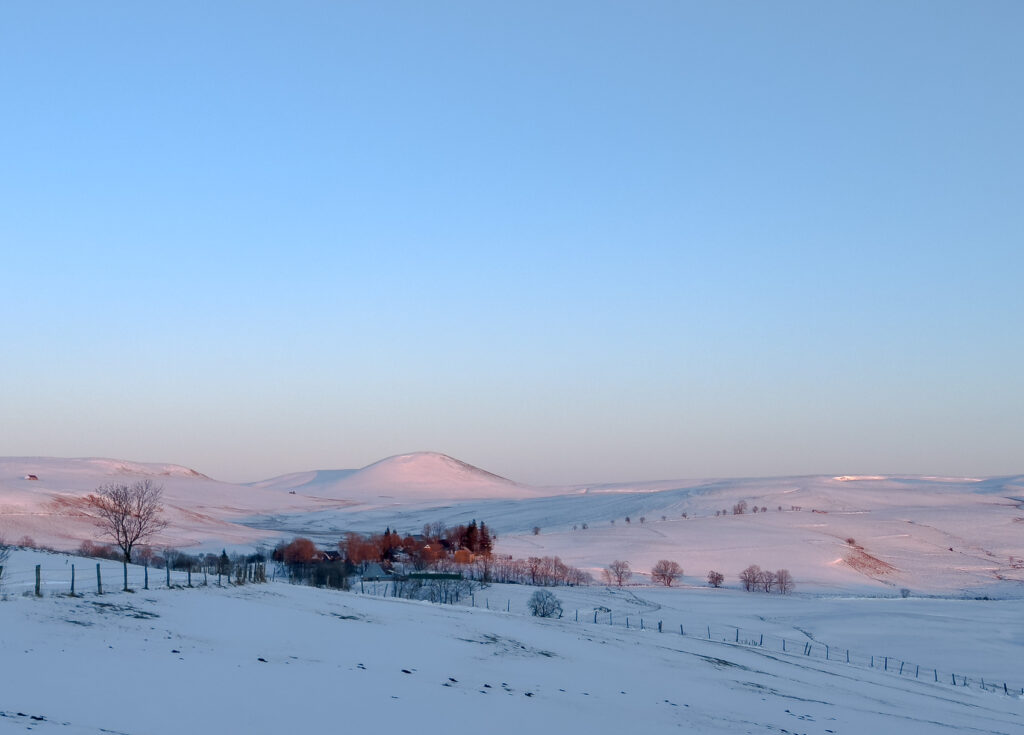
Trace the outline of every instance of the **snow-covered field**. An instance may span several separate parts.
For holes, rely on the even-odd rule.
[[[1014,597],[1024,593],[1024,477],[964,478],[856,476],[677,481],[543,488],[527,487],[434,452],[391,457],[361,469],[302,472],[242,486],[223,483],[184,467],[101,459],[0,458],[0,532],[10,543],[24,536],[65,550],[98,535],[81,508],[81,499],[100,484],[147,477],[164,485],[169,528],[154,545],[218,551],[223,547],[242,549],[296,535],[309,535],[324,546],[334,545],[346,530],[381,532],[387,527],[414,534],[429,520],[455,524],[478,518],[499,534],[497,552],[517,556],[552,555],[596,573],[615,558],[628,560],[638,572],[646,572],[660,558],[674,559],[684,566],[690,583],[700,584],[709,570],[719,570],[735,585],[735,575],[749,564],[791,570],[800,589],[820,592],[894,594],[904,587],[921,594]],[[733,505],[745,501],[747,513],[732,516]]]
[[[540,620],[526,615],[529,587],[497,585],[477,591],[465,606],[444,606],[361,594],[277,584],[165,590],[162,576],[151,578],[152,590],[98,595],[85,584],[80,598],[63,595],[70,563],[92,569],[86,560],[18,550],[8,562],[12,570],[41,565],[49,582],[38,599],[23,582],[11,581],[0,607],[0,732],[115,733],[245,732],[262,733],[343,731],[353,727],[446,728],[468,723],[495,733],[549,732],[854,733],[1024,733],[1024,703],[1019,694],[980,688],[980,677],[1017,673],[1024,648],[1020,625],[1023,603],[924,599],[770,597],[731,590],[556,588],[566,610],[562,620]],[[893,654],[890,670],[803,653],[807,641]],[[896,671],[900,655],[969,675],[967,687]],[[757,630],[801,642],[800,650],[783,652],[769,640],[762,646],[746,639]],[[742,644],[727,640],[726,625],[740,626]],[[105,562],[104,578],[116,585],[118,565]],[[712,640],[696,626],[699,618],[714,626]],[[693,627],[680,636],[677,619]]]
[[[540,620],[527,616],[528,586],[492,585],[454,606],[394,600],[383,584],[366,583],[363,594],[318,590],[281,583],[230,587],[176,573],[168,590],[163,572],[151,569],[150,590],[142,590],[143,569],[131,567],[131,593],[121,593],[121,565],[101,561],[105,595],[95,593],[95,560],[24,550],[12,551],[0,582],[0,731],[153,733],[204,732],[320,732],[353,726],[450,727],[469,721],[490,731],[665,732],[837,733],[1024,732],[1024,533],[1024,478],[814,477],[664,482],[548,488],[526,487],[439,454],[392,457],[362,469],[300,472],[246,486],[219,482],[188,468],[101,459],[0,458],[0,534],[16,544],[24,535],[65,550],[98,537],[81,500],[100,484],[150,478],[162,484],[169,527],[153,544],[197,550],[246,549],[303,533],[330,547],[346,530],[418,532],[426,522],[483,520],[499,534],[495,552],[519,557],[556,556],[596,574],[613,559],[628,560],[636,573],[627,587],[555,588],[565,610],[561,620]],[[750,563],[793,572],[797,593],[787,596],[742,592],[736,574]],[[658,559],[676,560],[686,570],[676,589],[653,587],[647,573]],[[704,578],[712,568],[726,574],[725,589],[708,589]],[[35,565],[41,567],[42,597],[34,596]],[[69,597],[72,564],[79,596]],[[731,513],[743,501],[748,512]]]

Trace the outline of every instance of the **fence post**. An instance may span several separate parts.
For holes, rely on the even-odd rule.
[[[595,608],[594,615],[594,624],[598,623],[597,622],[597,616],[598,614],[596,609]]]
[[[127,562],[126,558],[123,564],[123,591],[128,592],[128,577]]]
[[[905,662],[901,661],[901,663],[899,671],[899,675],[902,676],[904,665]]]
[[[187,569],[188,578],[187,576],[187,583],[188,587],[192,588],[192,567],[190,562]]]
[[[825,647],[826,651],[826,660],[829,660],[830,657],[829,652],[829,647],[826,643]]]
[[[662,621],[659,620],[658,623],[658,632],[661,633],[662,631]]]
[[[36,564],[35,569],[35,596],[41,597],[41,565]]]
[[[97,591],[97,595],[102,595],[102,585],[100,564],[98,562],[96,565]]]
[[[1007,694],[1008,696],[1008,690],[1006,682],[1004,682],[1004,694]]]
[[[613,625],[613,614],[610,610],[609,612],[609,624],[610,626]]]
[[[763,633],[760,634],[760,639],[759,646],[763,647]]]
[[[578,622],[579,618],[578,613],[578,609],[576,609],[575,612],[575,622]]]
[[[73,563],[71,566],[71,596],[75,596],[75,566]]]
[[[884,657],[884,671],[887,671],[888,657],[886,657],[888,656]]]
[[[782,648],[783,652],[786,652],[786,641],[783,637],[782,642]]]
[[[144,567],[144,589],[147,590],[149,589],[148,584],[148,560]]]
[[[934,674],[934,678],[935,682],[938,682],[937,671],[937,669],[933,669]]]
[[[626,620],[626,627],[627,629],[630,627],[629,624],[629,619],[627,615]]]
[[[708,638],[709,640],[711,639],[711,635],[710,626],[708,626],[707,629]]]
[[[510,612],[510,598],[507,602],[507,612]]]
[[[680,624],[680,635],[683,636],[685,635],[684,628],[682,624]]]
[[[919,678],[919,674],[920,666],[916,664],[915,678]]]
[[[645,629],[643,618],[641,616],[640,621],[640,629],[643,630]]]
[[[4,567],[3,565],[0,565],[0,580],[2,580],[3,573]]]
[[[739,643],[739,629],[737,626],[736,633],[735,642]]]
[[[846,652],[846,663],[850,664],[850,658],[849,649],[847,649]]]

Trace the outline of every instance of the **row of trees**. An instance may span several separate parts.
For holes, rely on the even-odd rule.
[[[792,576],[787,569],[780,569],[776,571],[762,570],[758,565],[752,564],[740,573],[739,578],[745,590],[750,591],[762,591],[768,593],[775,591],[785,595],[792,592],[795,586]]]
[[[739,574],[739,580],[747,591],[779,592],[786,595],[794,590],[795,584],[791,574],[786,568],[775,571],[763,570],[758,565],[750,565]],[[650,574],[652,582],[669,587],[683,576],[683,569],[677,562],[663,559],[658,561],[651,570]],[[622,587],[632,576],[633,572],[628,561],[615,560],[603,570],[603,579],[606,584]],[[707,574],[707,581],[709,585],[716,588],[721,587],[725,580],[724,575],[720,572],[713,570]]]

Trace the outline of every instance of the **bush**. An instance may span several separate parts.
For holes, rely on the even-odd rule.
[[[533,616],[549,618],[550,617],[561,617],[563,609],[560,601],[554,594],[547,590],[538,590],[533,593],[528,602],[528,608]]]

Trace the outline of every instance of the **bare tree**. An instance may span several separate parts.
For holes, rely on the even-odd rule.
[[[763,591],[767,593],[770,593],[776,582],[776,577],[774,572],[767,570],[762,570],[758,576],[758,583]]]
[[[781,569],[775,572],[775,585],[780,594],[787,594],[793,591],[795,586],[791,573],[786,569]]]
[[[109,484],[98,487],[87,499],[88,506],[95,515],[94,521],[103,534],[113,540],[123,553],[124,573],[124,589],[127,590],[127,565],[131,562],[133,549],[138,544],[152,537],[167,527],[167,522],[163,519],[161,502],[163,487],[146,478],[131,484]]]
[[[544,617],[561,617],[563,610],[560,600],[552,593],[546,590],[536,590],[528,601],[528,607],[533,616]]]
[[[757,588],[760,580],[761,568],[757,565],[750,565],[739,574],[739,578],[746,591],[751,591]]]
[[[724,581],[724,575],[717,571],[712,570],[708,572],[707,578],[708,584],[716,588],[721,587]]]
[[[668,560],[659,560],[651,571],[651,575],[652,581],[663,585],[669,587],[683,575],[683,570],[677,562]]]
[[[605,579],[608,584],[614,584],[620,587],[633,575],[628,561],[615,560],[604,570],[603,574]]]

